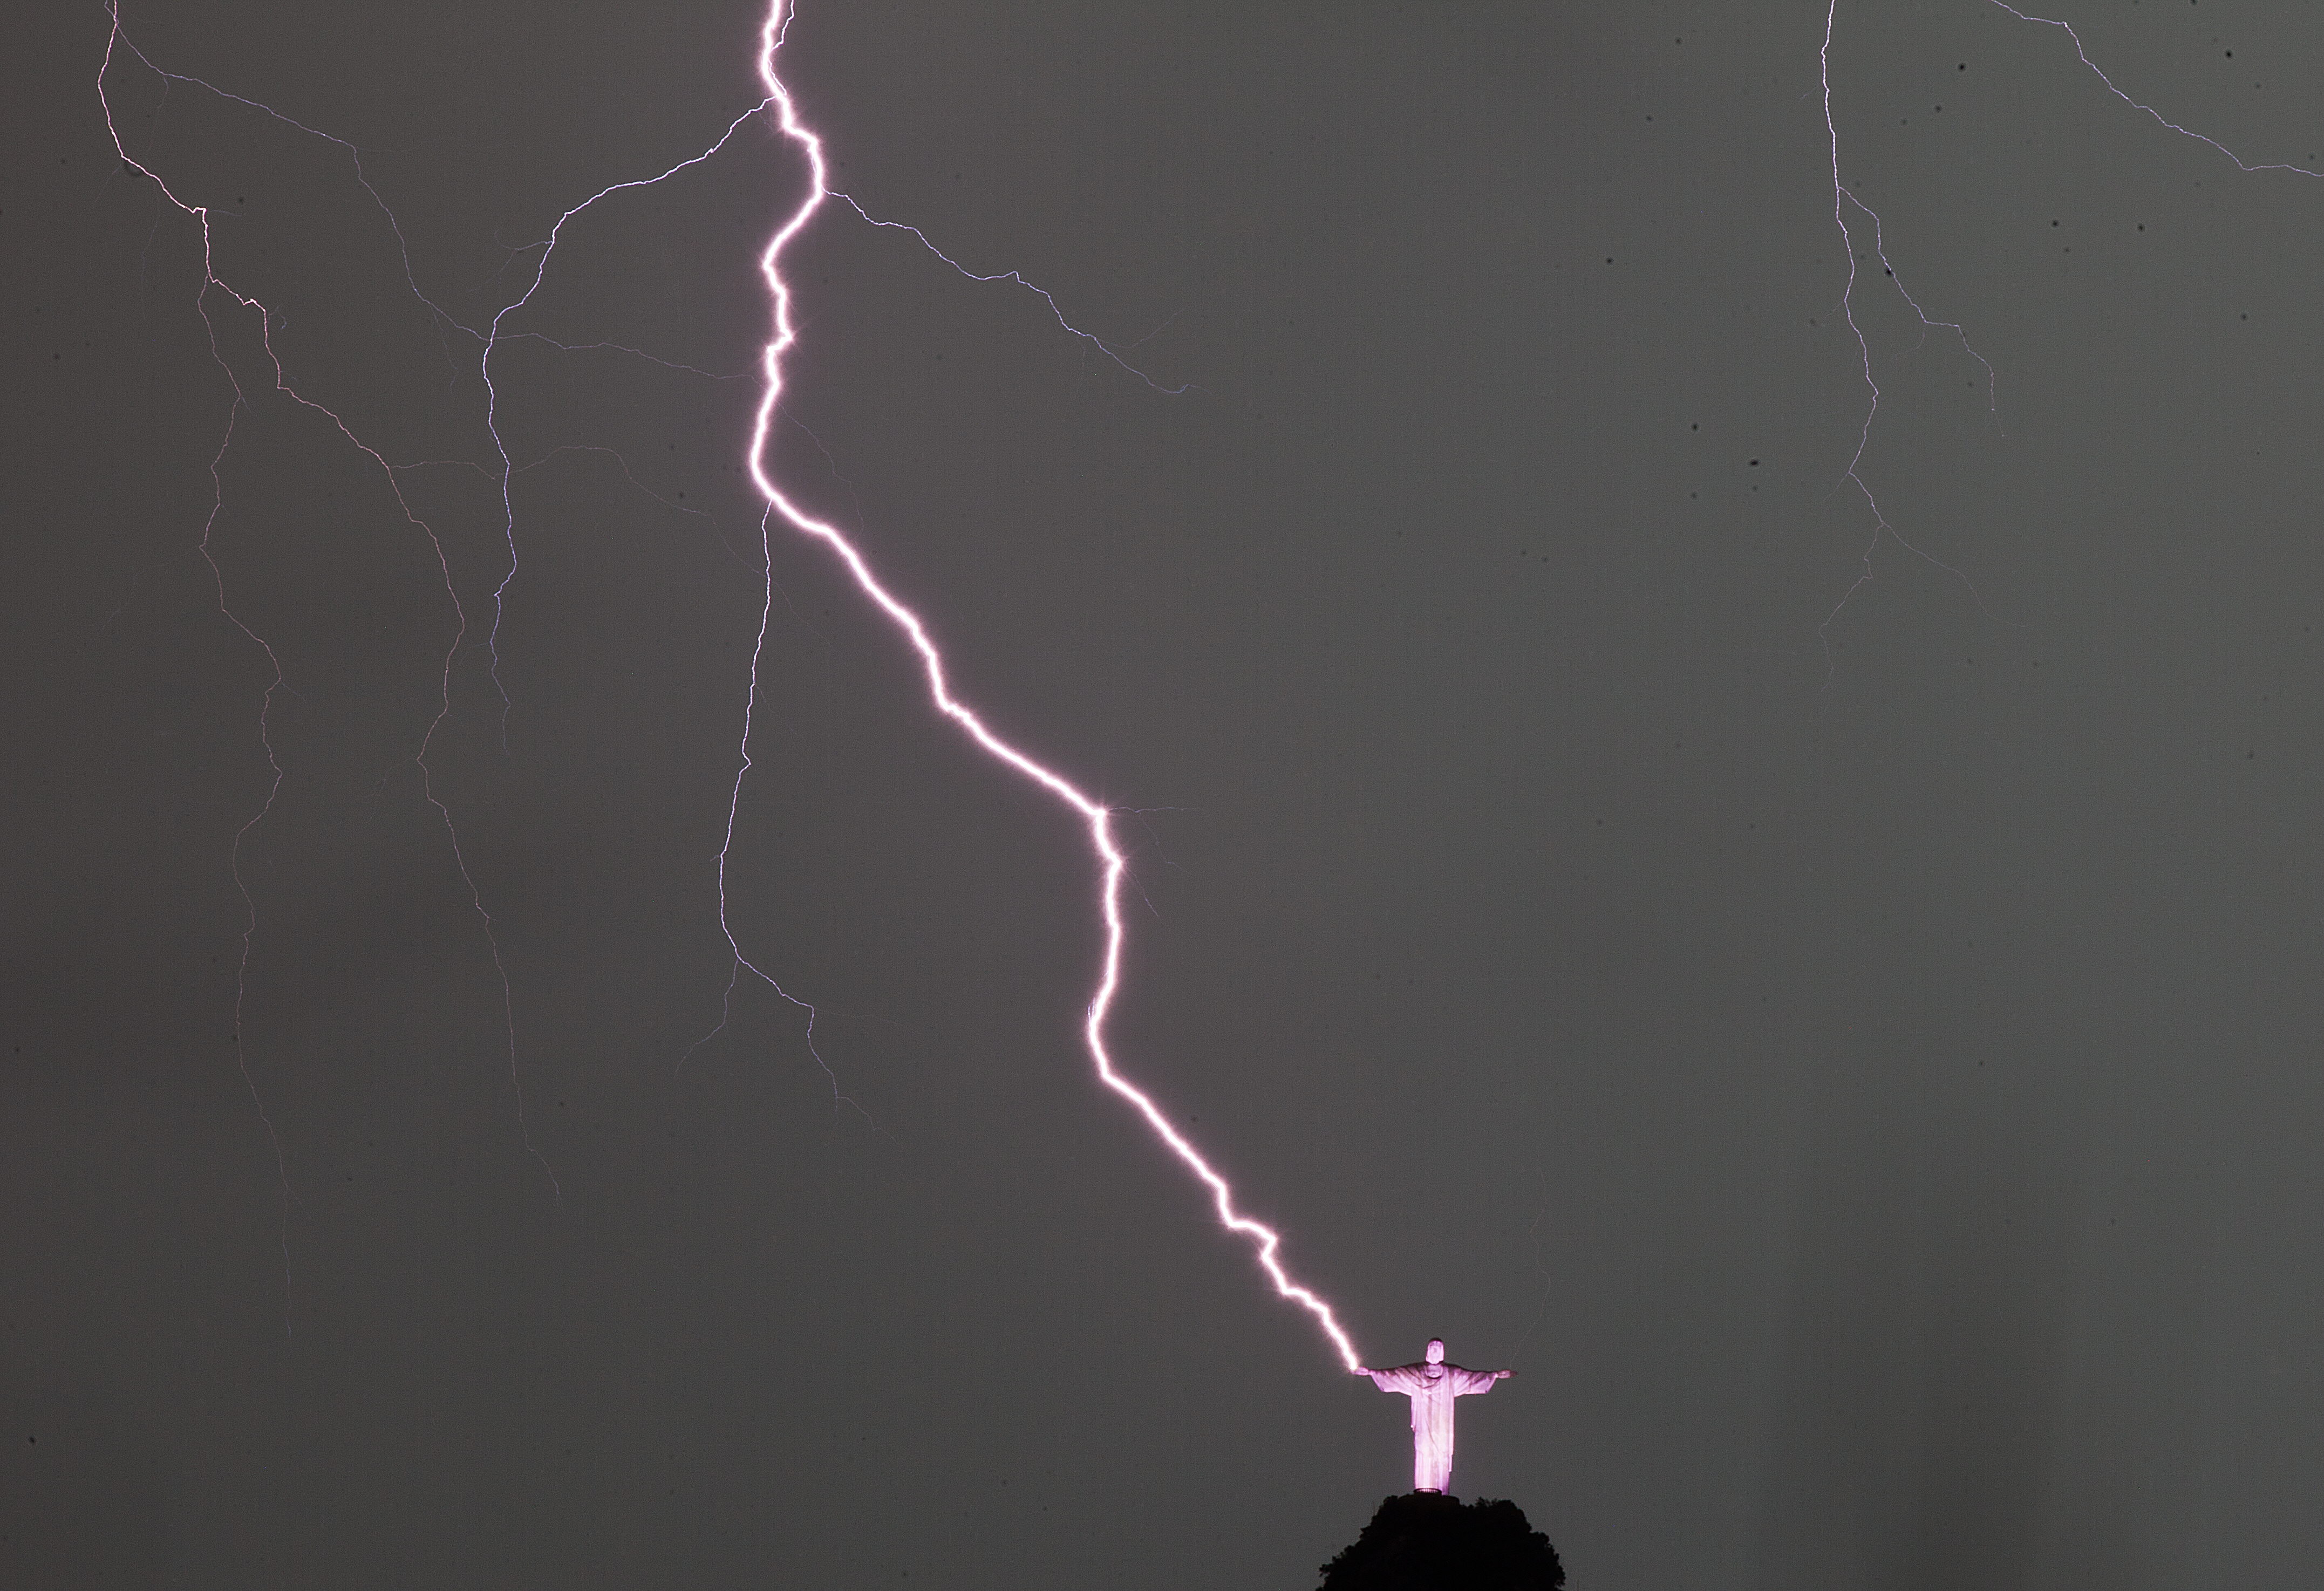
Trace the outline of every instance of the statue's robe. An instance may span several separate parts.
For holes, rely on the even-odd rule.
[[[1450,1363],[1422,1362],[1388,1369],[1367,1371],[1379,1390],[1402,1393],[1410,1399],[1415,1452],[1415,1491],[1447,1492],[1454,1449],[1454,1398],[1490,1392],[1498,1378],[1495,1373],[1473,1371]]]

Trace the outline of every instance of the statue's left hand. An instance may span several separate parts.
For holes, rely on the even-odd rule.
[[[1513,1369],[1500,1369],[1496,1374],[1496,1379],[1504,1379],[1513,1376],[1516,1373]]]

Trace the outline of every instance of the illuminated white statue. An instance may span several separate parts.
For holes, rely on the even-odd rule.
[[[1511,1369],[1480,1373],[1445,1362],[1443,1340],[1432,1339],[1426,1346],[1425,1361],[1388,1369],[1358,1368],[1352,1373],[1370,1377],[1379,1390],[1402,1393],[1409,1398],[1415,1453],[1415,1492],[1441,1493],[1448,1490],[1454,1448],[1454,1399],[1461,1395],[1488,1393],[1499,1380],[1515,1375]]]

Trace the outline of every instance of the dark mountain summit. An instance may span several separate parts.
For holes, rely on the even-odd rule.
[[[1480,1500],[1469,1505],[1447,1495],[1415,1493],[1387,1497],[1357,1540],[1323,1567],[1320,1591],[1561,1591],[1566,1577],[1553,1546],[1513,1502]]]

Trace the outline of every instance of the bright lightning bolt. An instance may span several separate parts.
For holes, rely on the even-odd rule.
[[[241,1020],[258,911],[239,869],[242,845],[272,812],[284,776],[268,735],[269,713],[287,678],[272,647],[234,611],[209,540],[226,498],[219,467],[250,400],[220,345],[209,298],[214,290],[254,315],[277,391],[324,418],[379,468],[399,508],[433,548],[455,625],[440,669],[438,710],[415,750],[424,796],[443,822],[456,863],[498,971],[520,1133],[525,1132],[512,992],[492,917],[463,854],[449,809],[435,792],[426,755],[451,710],[451,667],[472,630],[438,534],[409,507],[400,486],[401,472],[463,459],[395,463],[362,439],[338,414],[295,389],[273,345],[277,312],[222,280],[216,264],[210,208],[179,197],[152,167],[132,156],[115,124],[105,85],[117,47],[169,81],[198,86],[346,151],[359,184],[390,223],[413,296],[441,321],[476,340],[484,393],[484,425],[494,455],[498,527],[509,560],[492,593],[493,616],[482,639],[502,706],[503,748],[511,701],[501,683],[498,636],[519,564],[514,477],[534,465],[515,463],[499,428],[502,396],[493,361],[506,342],[536,339],[573,354],[604,348],[718,381],[737,379],[611,343],[567,344],[507,326],[538,294],[567,225],[605,198],[657,185],[721,153],[745,124],[769,112],[806,157],[810,180],[806,197],[767,242],[759,262],[770,300],[773,334],[761,353],[761,389],[743,464],[765,504],[760,519],[761,613],[751,657],[739,755],[716,869],[719,921],[738,977],[745,970],[808,1015],[807,1048],[830,1076],[814,1044],[815,1007],[793,996],[747,955],[729,924],[727,871],[751,760],[760,672],[773,612],[772,529],[776,518],[828,546],[866,595],[903,633],[924,663],[931,702],[986,752],[1072,808],[1084,823],[1100,876],[1097,904],[1105,935],[1102,973],[1087,1006],[1083,1039],[1100,1081],[1133,1107],[1153,1133],[1209,1190],[1220,1224],[1244,1240],[1279,1295],[1308,1311],[1351,1370],[1361,1362],[1330,1304],[1285,1268],[1279,1232],[1240,1211],[1230,1182],[1115,1064],[1104,1032],[1120,982],[1125,929],[1120,902],[1128,862],[1113,834],[1114,812],[1027,753],[1000,739],[949,688],[944,660],[921,620],[879,581],[864,556],[838,528],[803,510],[769,473],[765,458],[784,391],[784,358],[796,341],[790,288],[780,271],[782,253],[829,198],[838,198],[873,227],[908,233],[945,263],[976,281],[1011,281],[1040,296],[1062,327],[1157,391],[1176,395],[1193,389],[1164,386],[1125,360],[1122,348],[1072,325],[1050,293],[1015,272],[977,273],[945,253],[917,227],[872,216],[851,197],[830,190],[821,137],[803,124],[774,64],[794,11],[791,0],[772,0],[760,32],[758,67],[766,97],[732,120],[713,143],[658,174],[609,185],[560,212],[546,236],[518,253],[535,253],[530,280],[480,329],[461,324],[419,290],[401,225],[363,170],[361,149],[257,102],[156,68],[122,32],[117,6],[97,79],[116,155],[199,227],[204,271],[196,302],[234,396],[212,472],[217,489],[198,549],[210,569],[221,614],[265,655],[273,672],[260,713],[260,734],[273,777],[265,801],[234,840],[234,876],[246,911],[235,1004],[237,1058],[274,1147],[282,1182],[287,1310],[290,1173],[241,1044]]]
[[[1106,1044],[1105,1023],[1118,990],[1125,933],[1120,900],[1127,860],[1112,835],[1112,811],[1030,756],[996,736],[949,688],[943,658],[920,618],[881,584],[860,550],[837,528],[801,509],[767,472],[764,456],[784,385],[783,358],[795,341],[790,290],[779,269],[784,250],[830,198],[822,138],[799,120],[788,91],[776,71],[776,59],[792,13],[791,0],[773,0],[761,30],[759,70],[783,133],[800,147],[809,166],[810,187],[800,205],[770,237],[759,262],[772,303],[773,336],[762,352],[764,385],[746,455],[748,474],[768,505],[761,524],[762,542],[774,515],[831,547],[871,601],[902,631],[923,661],[931,701],[983,750],[1065,804],[1083,818],[1102,873],[1097,902],[1106,934],[1102,975],[1087,1007],[1084,1041],[1102,1082],[1130,1104],[1156,1136],[1209,1188],[1221,1225],[1247,1240],[1277,1293],[1308,1311],[1351,1371],[1362,1363],[1327,1301],[1293,1278],[1279,1259],[1280,1234],[1237,1209],[1231,1187],[1144,1092],[1118,1071]],[[752,658],[751,703],[755,704],[758,667],[771,609],[771,575]],[[725,857],[722,851],[719,875],[723,916]],[[749,723],[745,721],[743,771],[747,773]]]
[[[428,540],[441,575],[452,630],[438,672],[437,708],[412,751],[425,800],[437,813],[499,979],[511,1085],[525,1149],[533,1154],[518,1070],[513,995],[495,928],[427,758],[451,711],[451,667],[472,630],[438,533],[412,510],[400,484],[403,472],[456,460],[396,463],[358,436],[341,415],[299,391],[274,345],[280,314],[220,275],[211,207],[178,194],[124,140],[106,86],[119,51],[171,82],[198,87],[344,150],[357,182],[390,224],[411,293],[441,321],[480,344],[484,428],[491,439],[507,567],[493,590],[493,619],[483,636],[505,723],[512,705],[500,683],[498,634],[519,562],[514,479],[534,464],[515,463],[502,436],[494,356],[510,341],[542,341],[573,354],[605,349],[716,381],[748,378],[674,363],[622,344],[562,342],[507,325],[536,298],[568,224],[612,196],[653,187],[721,153],[746,124],[771,112],[782,135],[800,148],[811,178],[805,197],[769,239],[758,261],[770,299],[773,331],[760,357],[761,390],[743,464],[765,505],[760,518],[761,606],[752,654],[738,759],[716,869],[719,921],[739,976],[745,970],[808,1014],[807,1047],[814,1053],[814,1011],[749,958],[729,924],[727,872],[751,759],[761,669],[773,614],[772,539],[775,519],[826,546],[922,660],[930,702],[983,751],[1073,810],[1084,824],[1098,876],[1096,906],[1104,933],[1102,969],[1087,1006],[1083,1039],[1099,1081],[1130,1105],[1161,1142],[1209,1190],[1220,1224],[1247,1243],[1277,1294],[1306,1310],[1350,1368],[1360,1362],[1330,1304],[1283,1265],[1281,1234],[1240,1211],[1231,1185],[1114,1062],[1105,1030],[1120,983],[1125,927],[1120,901],[1128,861],[1113,833],[1114,811],[990,729],[951,689],[944,659],[921,619],[883,585],[861,551],[839,528],[804,510],[770,473],[766,459],[785,387],[785,359],[797,340],[783,253],[831,198],[875,228],[908,233],[944,263],[975,281],[1013,283],[1040,296],[1061,327],[1159,392],[1176,393],[1124,359],[1124,348],[1072,325],[1053,295],[1015,271],[979,272],[945,252],[917,226],[872,215],[854,197],[830,188],[821,136],[803,124],[775,65],[795,9],[793,0],[771,0],[760,32],[757,65],[765,97],[732,120],[713,143],[657,174],[608,185],[561,212],[545,237],[516,253],[534,254],[532,279],[482,327],[462,325],[419,289],[403,230],[366,173],[358,146],[201,80],[160,70],[123,33],[116,5],[96,83],[108,133],[123,167],[150,179],[164,200],[198,226],[202,265],[194,302],[232,396],[209,468],[214,492],[194,549],[208,569],[219,615],[264,657],[270,675],[260,702],[257,730],[270,773],[265,797],[235,833],[228,862],[244,915],[233,1010],[237,1063],[275,1153],[281,1190],[287,1320],[290,1178],[281,1139],[253,1071],[244,1035],[258,910],[242,867],[246,846],[274,811],[287,776],[272,739],[278,694],[291,687],[281,655],[235,608],[213,542],[226,503],[225,463],[263,385],[246,382],[221,337],[237,308],[252,317],[274,391],[330,425],[377,467],[403,518]],[[1868,404],[1841,479],[1862,498],[1873,520],[1862,568],[1823,627],[1873,575],[1871,560],[1885,538],[1969,584],[1966,575],[1910,541],[1891,519],[1862,473],[1883,400],[1870,341],[1858,317],[1858,238],[1868,225],[1869,253],[1923,328],[1947,333],[1984,369],[1989,404],[1997,408],[1997,374],[1958,323],[1934,317],[1905,286],[1886,247],[1882,219],[1845,180],[1831,78],[1840,0],[1829,0],[1819,63],[1829,145],[1833,218],[1849,257],[1840,305],[1858,351]],[[1988,0],[2014,20],[2063,32],[2080,61],[2116,99],[2168,132],[2201,143],[2244,171],[2324,175],[2291,162],[2255,162],[2131,96],[2091,58],[2073,24]]]

